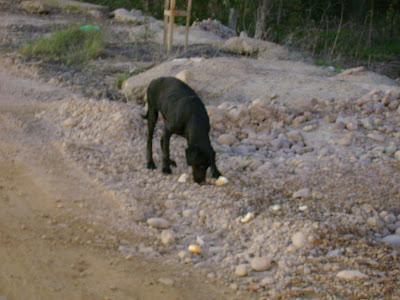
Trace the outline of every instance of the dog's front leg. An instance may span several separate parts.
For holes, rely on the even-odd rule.
[[[211,164],[210,169],[211,167],[211,173],[213,178],[218,178],[222,175],[221,174],[218,169],[216,165],[216,162],[215,153],[212,154]]]
[[[217,179],[218,178],[222,175],[221,174],[217,168],[215,164],[211,165],[211,171],[212,177]]]
[[[170,144],[171,132],[166,128],[164,128],[164,132],[162,137],[161,138],[161,146],[163,157],[163,163],[162,172],[166,174],[171,174],[172,172],[171,168],[170,167],[171,165],[175,167],[176,163],[172,160],[170,158],[170,148],[169,150]]]

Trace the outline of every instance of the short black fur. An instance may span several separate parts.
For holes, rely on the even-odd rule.
[[[218,178],[221,174],[216,166],[215,159],[215,152],[212,147],[209,137],[210,125],[208,114],[202,101],[192,88],[180,80],[173,77],[162,77],[152,81],[149,86],[147,92],[147,96],[148,110],[145,116],[148,122],[147,153],[147,169],[154,169],[156,168],[153,158],[152,151],[152,142],[154,130],[158,119],[158,113],[160,112],[164,119],[164,130],[161,139],[161,145],[163,157],[162,166],[163,173],[168,174],[172,173],[171,166],[176,166],[176,163],[170,159],[170,152],[169,147],[172,134],[176,134],[186,138],[188,146],[186,150],[186,156],[187,164],[192,167],[194,181],[202,184],[205,180],[207,170],[210,166],[213,178]]]

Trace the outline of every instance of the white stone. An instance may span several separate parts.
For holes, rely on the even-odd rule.
[[[240,222],[243,223],[248,223],[254,219],[255,217],[255,213],[253,212],[248,212],[246,215],[240,218]]]
[[[293,198],[308,198],[310,195],[310,189],[306,188],[304,188],[299,190],[294,193],[293,194]]]
[[[299,211],[305,211],[309,208],[308,207],[307,205],[302,205],[300,206],[299,207]]]
[[[348,280],[350,281],[353,280],[367,279],[368,277],[367,275],[357,270],[344,270],[342,271],[341,271],[336,275],[339,279]]]
[[[246,264],[241,264],[237,266],[236,265],[235,271],[235,275],[239,277],[243,277],[248,275],[248,268]]]
[[[188,181],[189,175],[185,173],[184,173],[178,178],[178,182],[181,183],[186,183]]]
[[[167,229],[171,226],[170,224],[166,219],[162,218],[151,218],[147,220],[147,224],[152,227],[160,229]]]
[[[161,238],[161,242],[165,245],[168,245],[174,242],[176,237],[175,238],[175,233],[171,230],[162,230],[160,238]]]
[[[292,241],[293,246],[297,248],[297,249],[302,248],[308,244],[307,238],[303,231],[299,231],[294,234],[291,239]]]
[[[165,285],[168,286],[173,286],[174,284],[174,280],[169,278],[161,278],[157,281],[160,282],[160,283]]]
[[[270,208],[271,210],[276,212],[277,211],[281,210],[281,205],[277,204],[270,206]]]
[[[63,123],[63,126],[67,128],[72,128],[76,126],[78,122],[78,121],[72,118],[70,118],[66,119]]]
[[[225,177],[221,176],[216,180],[215,184],[218,186],[222,186],[225,185],[230,181]]]
[[[220,144],[225,145],[231,146],[232,145],[237,142],[237,140],[235,136],[231,134],[223,134],[219,136],[218,141]]]
[[[130,12],[123,8],[119,8],[112,12],[116,21],[126,23],[137,24],[135,25],[143,24],[144,22],[144,18],[143,16],[139,16],[134,13]]]
[[[272,262],[271,258],[265,256],[263,257],[257,257],[253,258],[250,262],[251,268],[255,271],[260,272],[265,271],[271,268]]]

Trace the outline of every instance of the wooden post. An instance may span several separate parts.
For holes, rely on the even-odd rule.
[[[167,41],[168,35],[167,37],[168,31],[168,27],[169,17],[164,12],[164,43],[164,47],[168,46],[167,45]],[[165,10],[169,10],[170,4],[170,0],[165,0],[164,8]]]
[[[170,54],[172,48],[173,38],[174,24],[175,20],[176,6],[176,0],[171,0],[170,5],[170,11],[169,9],[170,14],[169,19],[168,34],[167,53]]]
[[[188,0],[187,11],[186,21],[185,36],[185,50],[187,50],[189,42],[189,30],[191,17],[192,1],[193,0]]]
[[[187,7],[186,11],[184,10],[176,10],[176,0],[165,0],[164,5],[165,5],[164,10],[164,45],[169,55],[172,49],[173,39],[173,34],[175,21],[175,17],[186,17],[185,36],[185,49],[187,49],[189,42],[189,32],[191,16],[192,4],[192,0],[187,0]]]

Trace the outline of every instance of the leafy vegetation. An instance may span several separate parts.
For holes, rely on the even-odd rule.
[[[245,31],[251,36],[257,34],[257,27],[262,30],[260,37],[268,40],[309,52],[316,57],[333,63],[354,61],[355,62],[400,62],[400,0],[293,0],[289,1],[279,0],[193,0],[193,20],[200,20],[210,18],[216,18],[229,25],[229,17],[233,10],[237,17],[236,27],[237,32]],[[159,18],[162,16],[164,0],[86,0],[91,2],[106,5],[113,9],[120,7],[142,9]],[[177,7],[185,7],[186,0],[177,0]],[[396,75],[400,76],[400,69]]]
[[[82,64],[86,63],[90,60],[96,58],[102,51],[104,47],[102,32],[93,30],[89,31],[84,31],[79,28],[79,26],[73,26],[64,30],[56,31],[48,37],[43,37],[38,39],[23,46],[21,50],[21,54],[29,58],[35,57],[44,59],[45,60],[61,62],[70,65]]]
[[[118,89],[121,89],[124,82],[125,81],[131,76],[130,73],[126,72],[127,73],[121,73],[117,76],[116,81],[116,85]]]

